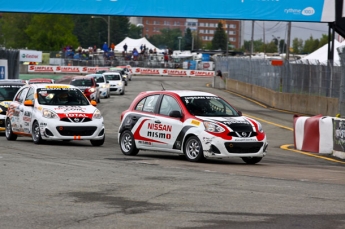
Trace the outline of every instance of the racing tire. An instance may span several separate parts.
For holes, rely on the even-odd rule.
[[[100,103],[100,96],[98,97],[96,102],[99,103]]]
[[[262,157],[242,157],[241,159],[247,164],[255,164],[261,161],[262,159]]]
[[[91,144],[94,146],[100,146],[104,144],[105,140],[105,134],[103,138],[104,139],[98,140],[90,140]]]
[[[7,121],[5,122],[6,124],[5,137],[6,135],[7,140],[11,141],[15,141],[17,139],[17,135],[13,133],[10,120],[9,118],[5,120]]]
[[[121,94],[120,92],[120,95],[124,95],[125,94],[124,90]]]
[[[184,145],[184,152],[186,159],[192,162],[199,162],[204,160],[205,159],[204,157],[202,145],[199,139],[195,136],[190,136],[186,141]]]
[[[120,147],[123,154],[129,156],[133,156],[137,155],[139,151],[136,147],[134,137],[131,131],[130,130],[126,130],[124,131],[123,131],[120,137]]]
[[[34,121],[32,128],[32,139],[35,144],[40,144],[44,141],[43,140],[41,136],[40,129],[39,125],[37,121]]]

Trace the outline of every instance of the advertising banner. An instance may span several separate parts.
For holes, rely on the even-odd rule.
[[[314,22],[330,22],[335,21],[335,0],[251,0],[220,0],[212,2],[199,0],[180,0],[168,1],[147,0],[144,2],[141,0],[54,0],[47,1],[37,0],[15,0],[13,1],[2,1],[1,6],[1,12],[10,12],[43,13],[105,15],[141,17],[169,17],[192,18],[222,19],[243,20],[264,20],[287,21]]]
[[[159,69],[145,68],[131,67],[127,66],[131,72],[135,75],[147,75],[170,76],[176,76],[185,77],[183,76],[192,77],[190,76],[197,77],[211,77],[215,76],[215,72],[213,71],[194,70],[174,69]],[[109,71],[109,67],[93,67],[71,66],[58,66],[32,65],[28,65],[28,73],[48,73],[71,74],[87,74],[94,73],[98,71]]]
[[[42,51],[23,50],[20,50],[20,57],[19,61],[26,62],[42,62]]]

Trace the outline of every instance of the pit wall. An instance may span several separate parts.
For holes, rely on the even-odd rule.
[[[253,99],[262,103],[269,107],[285,110],[302,114],[307,114],[312,115],[321,114],[325,116],[335,116],[338,112],[338,98],[331,98],[316,96],[301,94],[296,94],[276,92],[272,90],[258,86],[249,84],[235,80],[230,79],[226,78],[226,89],[233,92],[240,94]]]

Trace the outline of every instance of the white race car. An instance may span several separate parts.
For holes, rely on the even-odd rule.
[[[249,164],[254,164],[259,162],[266,154],[266,150],[268,145],[265,134],[260,123],[250,118],[244,116],[223,99],[213,94],[204,92],[190,91],[167,91],[153,91],[140,93],[127,110],[122,113],[118,136],[118,140],[123,154],[128,155],[135,155],[141,150],[149,150],[162,151],[180,154],[184,154],[189,161],[197,162],[207,158],[223,158],[240,157],[245,162]]]
[[[123,79],[121,74],[117,72],[104,72],[103,74],[105,77],[108,82],[109,80],[110,88],[110,92],[122,95],[126,94],[125,93],[125,83],[124,79]]]
[[[91,144],[95,146],[99,146],[103,145],[105,138],[104,122],[100,111],[95,107],[96,103],[95,101],[90,102],[78,88],[72,85],[54,84],[34,84],[25,86],[18,91],[13,100],[9,105],[6,117],[6,138],[9,140],[16,140],[18,135],[32,137],[33,142],[38,144],[45,140],[90,140]]]
[[[93,77],[98,85],[99,85],[99,92],[101,97],[104,98],[109,98],[110,96],[110,87],[109,80],[108,82],[103,74],[88,74],[90,75],[86,75],[86,77]]]

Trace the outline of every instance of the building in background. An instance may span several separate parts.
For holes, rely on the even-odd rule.
[[[229,34],[229,41],[233,48],[240,48],[243,44],[244,33],[242,21],[229,20],[209,19],[196,19],[174,18],[168,18],[146,17],[131,17],[130,20],[131,23],[136,25],[141,24],[143,25],[143,36],[148,37],[159,34],[161,29],[175,29],[177,28],[181,30],[183,35],[187,28],[190,28],[192,32],[198,34],[198,35],[204,43],[211,42],[216,29],[219,21],[222,21],[226,33]]]

